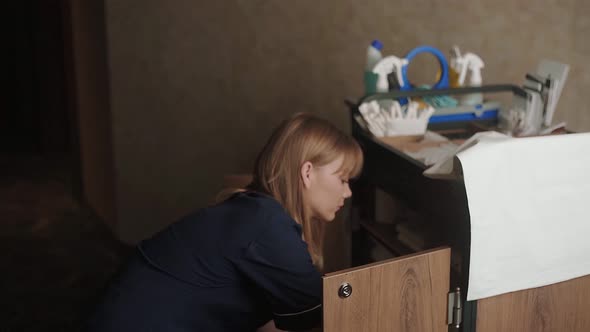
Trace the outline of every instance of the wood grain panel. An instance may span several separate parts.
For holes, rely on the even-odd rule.
[[[450,248],[440,248],[419,253],[329,274],[324,277],[324,332],[395,331],[410,331],[414,332],[429,331],[447,331],[446,318],[447,295],[449,288]],[[353,289],[352,296],[343,299],[338,296],[338,290],[343,283],[349,283]]]
[[[505,294],[484,299],[478,300],[476,328],[478,332],[514,331],[523,332],[560,332],[564,331],[575,332],[590,331],[590,276],[583,277],[547,286]]]

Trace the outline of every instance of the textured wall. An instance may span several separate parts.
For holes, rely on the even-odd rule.
[[[421,44],[430,44],[446,51],[455,43],[482,56],[486,62],[484,81],[488,83],[507,82],[522,84],[525,72],[535,69],[539,60],[546,57],[572,64],[573,68],[556,118],[567,120],[573,130],[590,130],[590,113],[585,106],[590,98],[583,90],[590,82],[590,72],[585,64],[590,57],[590,47],[584,37],[590,32],[589,6],[583,0],[541,1],[449,1],[418,0],[401,3],[379,0],[316,1],[240,0],[205,1],[174,0],[121,1],[105,0],[111,83],[111,93],[120,231],[124,238],[133,240],[149,234],[191,208],[205,204],[221,183],[222,174],[250,170],[255,155],[274,126],[291,112],[306,110],[327,117],[344,130],[348,130],[348,116],[342,100],[360,96],[365,47],[375,37],[385,42],[385,53],[400,55]],[[411,69],[427,82],[431,74],[425,71]]]

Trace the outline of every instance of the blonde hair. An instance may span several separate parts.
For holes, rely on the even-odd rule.
[[[343,156],[344,160],[339,171],[350,177],[357,177],[361,170],[363,161],[362,150],[355,140],[338,129],[328,121],[306,113],[299,113],[286,120],[277,127],[272,134],[256,160],[252,182],[246,189],[258,191],[271,195],[283,206],[288,214],[298,223],[302,226],[303,238],[307,243],[309,252],[315,265],[323,268],[323,250],[324,222],[312,222],[310,214],[303,202],[303,187],[300,170],[303,164],[308,161],[317,166],[323,166]]]

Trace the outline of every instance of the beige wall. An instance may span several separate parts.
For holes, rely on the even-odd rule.
[[[172,0],[122,1],[106,0],[106,16],[115,165],[117,180],[119,231],[123,238],[133,241],[150,234],[189,209],[205,204],[221,183],[223,174],[250,170],[255,155],[274,125],[291,112],[306,110],[327,117],[344,130],[348,130],[348,113],[342,102],[346,98],[357,98],[361,95],[365,47],[375,37],[385,42],[385,54],[403,55],[415,46],[429,44],[446,51],[455,43],[482,56],[487,63],[483,73],[485,83],[522,83],[525,72],[534,70],[539,60],[545,57],[569,63],[572,67],[557,117],[568,121],[572,130],[590,130],[590,111],[585,109],[590,97],[584,90],[590,84],[590,72],[586,63],[590,58],[590,49],[586,37],[590,31],[590,10],[583,0],[541,1],[449,1],[420,0],[401,2],[377,0],[318,1],[238,0],[208,1]]]

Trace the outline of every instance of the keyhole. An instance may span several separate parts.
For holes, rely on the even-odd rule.
[[[339,291],[338,293],[341,298],[346,298],[351,296],[352,292],[352,287],[350,284],[346,283],[345,283],[340,286]]]

